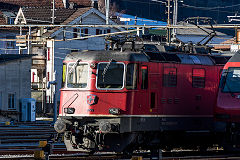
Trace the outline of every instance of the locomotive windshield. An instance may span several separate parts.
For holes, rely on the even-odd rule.
[[[105,63],[99,63],[98,65],[97,82],[97,88],[100,89],[119,89],[123,88],[124,76],[124,65],[123,63],[107,62]]]
[[[240,68],[234,67],[232,67],[227,70],[227,71],[222,74],[222,81],[221,79],[222,86],[221,84],[222,88],[223,93],[224,92],[235,93],[240,92]]]
[[[87,64],[72,63],[68,65],[68,72],[67,87],[70,88],[85,88],[87,87],[88,73],[88,64]]]

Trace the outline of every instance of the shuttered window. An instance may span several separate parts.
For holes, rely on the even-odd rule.
[[[163,77],[163,86],[166,87],[176,87],[177,85],[177,68],[164,68]]]
[[[204,88],[205,86],[205,69],[193,69],[192,78],[192,86],[195,88]]]

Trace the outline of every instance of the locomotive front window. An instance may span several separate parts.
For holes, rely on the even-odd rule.
[[[85,88],[87,87],[88,73],[88,64],[80,64],[72,63],[74,64],[69,64],[68,67],[68,72],[67,87],[70,88]]]
[[[222,74],[222,78],[221,83],[222,83],[221,87],[222,85],[222,91],[224,92],[235,93],[239,93],[240,91],[240,68],[238,67],[231,67],[227,70],[228,71]]]
[[[97,88],[100,89],[122,89],[123,87],[124,69],[124,65],[123,63],[107,62],[105,63],[99,63],[98,65],[97,82]]]

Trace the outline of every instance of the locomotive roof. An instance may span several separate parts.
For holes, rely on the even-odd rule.
[[[235,53],[229,60],[229,62],[240,62],[240,51],[239,51]]]
[[[75,61],[80,59],[84,61],[92,60],[99,61],[109,61],[112,59],[116,61],[132,61],[149,62],[149,60],[145,55],[140,53],[141,52],[136,52],[126,51],[128,52],[113,51],[109,50],[111,51],[100,50],[102,51],[89,51],[77,52],[73,52],[66,57],[65,60],[68,61]]]
[[[91,60],[96,61],[108,61],[112,60],[117,61],[121,61],[142,62],[168,62],[186,64],[190,64],[209,65],[224,64],[228,61],[228,57],[218,56],[203,55],[197,54],[186,54],[178,52],[179,53],[167,52],[143,52],[123,51],[125,52],[117,51],[107,51],[101,50],[103,51],[92,51],[72,52],[73,53],[67,55],[65,59],[65,61],[74,61],[78,60],[87,61]]]

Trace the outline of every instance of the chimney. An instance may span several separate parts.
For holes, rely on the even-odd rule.
[[[67,0],[63,0],[64,8],[68,8],[69,6],[69,1]]]
[[[96,9],[98,9],[98,0],[92,0],[92,7]]]

